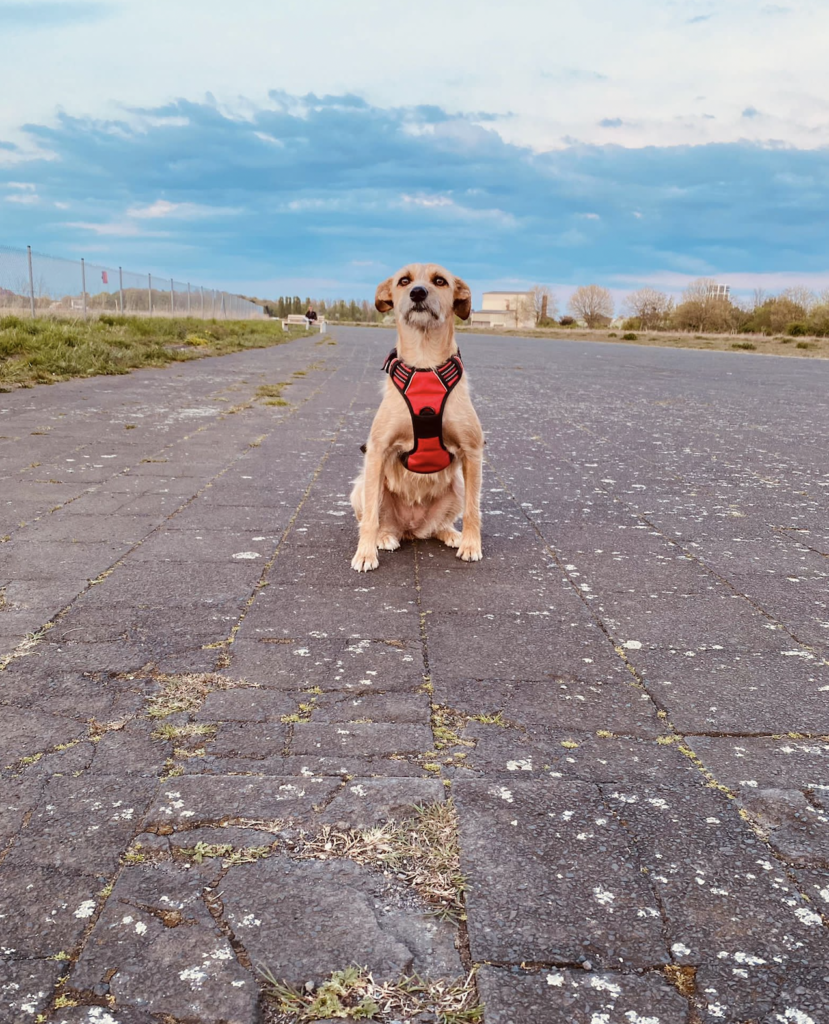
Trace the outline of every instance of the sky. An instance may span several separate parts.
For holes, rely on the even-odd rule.
[[[421,0],[415,5],[392,5],[386,0],[222,0],[0,0],[0,244],[214,285],[264,297],[285,293],[370,298],[377,283],[409,260],[439,261],[470,282],[477,298],[483,289],[551,284],[563,300],[576,284],[601,283],[618,295],[647,284],[677,293],[696,276],[714,277],[740,291],[804,283],[817,290],[829,286],[827,211],[829,207],[829,5],[823,0],[580,0],[522,0],[509,6],[489,0]]]

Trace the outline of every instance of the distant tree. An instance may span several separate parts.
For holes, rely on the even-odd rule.
[[[807,309],[800,303],[783,293],[779,296],[770,298],[761,306],[753,311],[747,326],[753,331],[768,334],[779,334],[785,332],[789,324],[804,321],[807,316]]]
[[[665,326],[673,310],[673,301],[671,297],[662,292],[649,287],[645,287],[628,295],[625,300],[626,311],[630,317],[637,319],[642,330],[653,330]]]
[[[727,297],[718,294],[716,282],[712,279],[700,278],[690,283],[683,293],[682,301],[676,308],[673,318],[676,327],[702,333],[709,332],[728,332],[736,328],[735,320],[739,311]]]
[[[549,320],[554,320],[557,312],[557,301],[553,292],[548,286],[536,284],[531,290],[536,326],[540,325]]]
[[[568,305],[569,310],[578,318],[584,320],[588,327],[595,327],[612,319],[614,311],[614,305],[612,296],[609,290],[594,284],[577,288],[571,296]]]
[[[818,298],[809,288],[802,286],[795,286],[786,289],[781,293],[780,298],[785,299],[802,309],[805,316],[818,302]]]

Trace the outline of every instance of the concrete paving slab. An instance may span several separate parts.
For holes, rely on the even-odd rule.
[[[321,979],[358,958],[390,978],[403,969],[456,980],[476,966],[485,1024],[538,1021],[816,1024],[829,1015],[826,737],[829,733],[826,534],[826,364],[625,346],[466,336],[462,344],[488,438],[482,505],[485,559],[469,566],[439,542],[406,543],[366,577],[349,569],[357,534],[348,498],[371,419],[390,332],[335,329],[337,345],[320,347],[314,339],[169,368],[0,395],[0,700],[7,731],[0,783],[0,958],[38,1002],[65,969],[80,1005],[52,1011],[48,1024],[150,1024],[157,1016],[204,1021],[268,1019],[254,965],[259,958],[287,982]],[[404,878],[342,859],[299,860],[284,839],[304,832],[368,830],[434,803],[458,820],[442,836],[441,858],[460,850],[465,920],[438,923]],[[258,687],[211,690],[165,720],[169,739],[156,739],[147,701],[178,675],[215,671]],[[223,840],[269,852],[254,863],[235,865],[210,851]],[[257,385],[288,380],[289,407],[259,405]]]
[[[573,969],[552,967],[532,972],[486,966],[479,973],[478,984],[486,1009],[486,1024],[523,1024],[531,1020],[535,1024],[594,1024],[597,1020],[607,1024],[624,1024],[646,1020],[661,1024],[684,1021],[689,1013],[688,1001],[657,972],[642,975],[595,971],[588,973]]]
[[[663,924],[655,895],[640,870],[632,844],[623,827],[608,810],[596,786],[587,783],[514,780],[508,782],[458,781],[453,788],[461,817],[462,864],[468,880],[469,935],[473,959],[511,964],[526,961],[569,963],[586,958],[598,967],[623,964],[634,968],[666,963],[669,957],[663,933]]]

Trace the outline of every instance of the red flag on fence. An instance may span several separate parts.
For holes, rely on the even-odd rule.
[[[108,284],[108,274],[106,270],[105,270],[101,272],[102,281],[104,284]]]

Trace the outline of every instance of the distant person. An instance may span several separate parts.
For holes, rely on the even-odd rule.
[[[306,320],[312,323],[317,321],[318,317],[316,311],[310,305],[306,312],[305,316]]]

